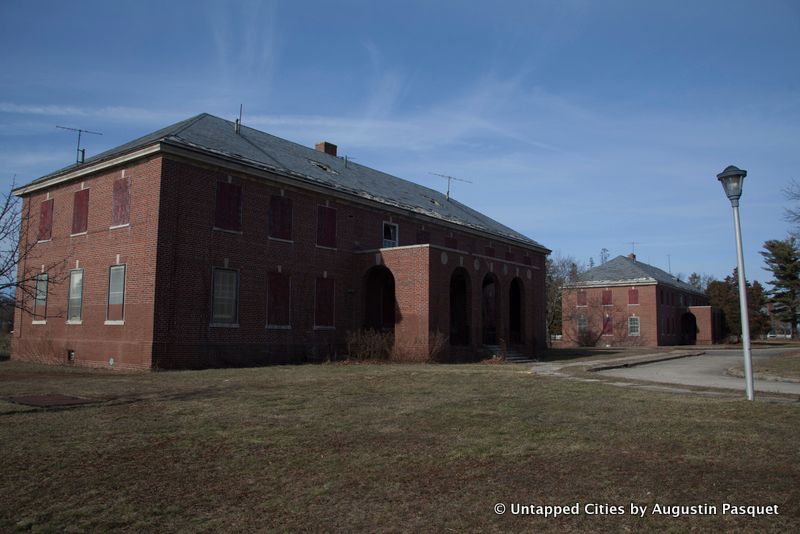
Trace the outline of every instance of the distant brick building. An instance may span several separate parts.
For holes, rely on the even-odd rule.
[[[443,332],[449,340],[446,352],[454,356],[477,353],[482,345],[506,342],[527,355],[544,346],[544,259],[549,250],[538,243],[433,190],[339,158],[334,144],[320,143],[315,150],[203,113],[15,189],[28,216],[20,243],[38,242],[18,272],[37,275],[33,296],[18,292],[18,305],[31,311],[31,315],[16,312],[12,358],[120,368],[192,368],[222,365],[315,361],[342,354],[347,331],[367,328],[394,331],[396,342],[409,350],[426,353],[431,332]],[[66,257],[68,267],[61,273],[48,272],[47,267]]]
[[[719,315],[709,304],[705,294],[688,284],[653,266],[637,261],[635,255],[619,256],[582,274],[577,282],[571,283],[563,288],[562,301],[562,338],[567,345],[631,345],[652,346],[693,344],[704,345],[716,342],[721,332]]]

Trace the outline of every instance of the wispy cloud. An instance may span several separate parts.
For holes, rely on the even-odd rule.
[[[48,104],[21,104],[9,102],[0,102],[0,112],[19,115],[29,115],[53,117],[90,117],[119,122],[134,123],[160,123],[187,116],[179,111],[169,110],[154,111],[150,109],[122,106],[87,107],[83,106]]]

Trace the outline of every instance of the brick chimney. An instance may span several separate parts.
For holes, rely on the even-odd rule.
[[[326,141],[321,141],[315,145],[315,149],[320,152],[324,152],[325,153],[333,156],[337,156],[337,145],[330,143]]]
[[[631,253],[629,254],[628,254],[627,258],[633,261],[636,261],[636,257],[635,253]]]

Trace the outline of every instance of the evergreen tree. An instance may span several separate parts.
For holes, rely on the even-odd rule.
[[[739,299],[738,278],[738,270],[734,269],[731,275],[720,281],[715,280],[708,283],[706,291],[711,306],[718,309],[722,312],[722,335],[726,336],[730,334],[741,335],[741,315]],[[746,289],[748,304],[748,315],[751,338],[757,338],[766,334],[770,327],[769,318],[766,312],[766,300],[763,287],[757,280],[752,283],[746,281]]]
[[[772,302],[775,315],[779,320],[791,324],[792,338],[797,338],[798,333],[796,327],[798,308],[798,298],[800,298],[800,254],[794,237],[790,237],[784,240],[769,240],[764,243],[764,250],[759,253],[763,256],[768,270],[772,273],[774,278],[768,282],[773,288],[767,292],[770,302]]]

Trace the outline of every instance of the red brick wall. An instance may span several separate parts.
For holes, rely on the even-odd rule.
[[[161,173],[161,158],[155,157],[93,175],[86,178],[33,193],[23,199],[23,213],[30,213],[29,232],[22,232],[21,243],[37,239],[39,205],[49,195],[54,201],[52,238],[48,241],[35,244],[30,255],[19,266],[19,279],[41,271],[41,266],[64,262],[58,269],[49,269],[50,283],[48,293],[46,324],[34,324],[31,315],[16,311],[14,334],[12,340],[12,358],[20,360],[65,362],[68,349],[75,351],[76,365],[109,366],[109,359],[114,358],[114,368],[151,368],[151,359],[155,266],[155,239],[158,220],[158,185]],[[108,284],[108,268],[117,262],[117,254],[121,263],[127,264],[125,296],[125,325],[105,325]],[[122,176],[123,168],[131,183],[131,213],[129,226],[112,229],[112,208],[113,180]],[[67,324],[66,319],[69,269],[75,269],[76,261],[84,273],[82,324]],[[74,193],[82,188],[90,189],[89,200],[88,229],[85,235],[71,236]],[[30,310],[31,298],[18,290],[18,304]]]

